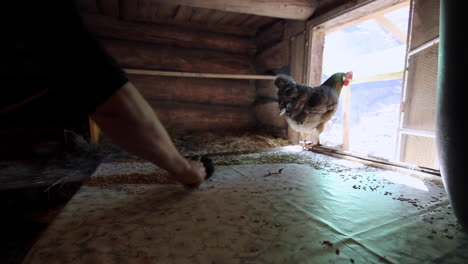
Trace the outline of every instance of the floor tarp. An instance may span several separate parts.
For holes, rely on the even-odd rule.
[[[215,174],[196,191],[187,191],[176,185],[121,185],[117,188],[111,187],[83,187],[46,231],[28,254],[25,263],[251,263],[461,263],[468,259],[468,236],[462,232],[455,219],[442,185],[389,171],[361,166],[338,159],[330,159],[330,164],[322,168],[299,164],[273,164],[222,166],[217,168]]]

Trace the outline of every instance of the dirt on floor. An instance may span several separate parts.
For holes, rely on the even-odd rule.
[[[245,157],[239,160],[238,155],[241,154],[265,152],[273,148],[278,147],[285,146],[290,144],[287,138],[268,135],[264,133],[254,132],[203,132],[205,133],[176,135],[172,137],[174,143],[177,149],[186,157],[192,157],[196,155],[205,155],[212,159],[215,166],[226,165],[249,164],[254,164],[254,162],[269,163],[275,163],[297,160],[297,158],[284,156],[264,155],[260,158]],[[105,163],[118,163],[120,164],[111,166],[106,170],[115,170],[115,172],[100,178],[99,174],[89,178],[84,182],[86,186],[107,187],[114,185],[137,184],[174,184],[175,182],[169,178],[167,172],[135,156],[124,151],[106,141],[104,146],[105,152],[110,153],[105,160]],[[134,171],[134,173],[122,173],[122,171]],[[147,173],[140,173],[145,170]]]
[[[127,184],[175,184],[175,181],[171,180],[167,172],[148,162],[141,160],[136,160],[126,159],[124,160],[117,160],[107,164],[102,164],[96,173],[85,181],[84,185],[105,188],[117,188],[120,190],[125,190]],[[222,166],[264,164],[277,164],[282,163],[305,164],[317,169],[321,169],[327,171],[346,170],[347,168],[339,166],[330,166],[330,157],[322,155],[317,156],[315,153],[305,151],[301,153],[284,151],[277,148],[249,153],[236,153],[206,154],[212,161],[215,167]]]

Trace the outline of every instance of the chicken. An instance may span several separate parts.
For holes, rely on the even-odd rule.
[[[278,100],[280,111],[280,115],[284,115],[289,125],[296,131],[303,133],[314,133],[318,141],[313,144],[313,147],[320,145],[319,136],[324,129],[326,124],[336,112],[340,93],[344,84],[346,87],[352,79],[353,73],[348,71],[347,73],[335,73],[322,84],[316,87],[310,87],[296,83],[292,77],[285,75],[281,75],[276,78],[275,84],[278,88]]]

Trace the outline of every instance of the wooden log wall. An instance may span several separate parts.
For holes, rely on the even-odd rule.
[[[184,28],[179,28],[174,31],[174,27],[155,24],[136,23],[120,20],[107,16],[92,14],[84,14],[83,18],[92,32],[102,37],[108,37],[158,44],[174,45],[180,47],[188,48],[207,49],[239,54],[254,54],[256,49],[255,44],[249,38],[220,33],[203,31]]]
[[[101,42],[111,55],[115,57],[122,67],[132,69],[184,72],[256,75],[253,62],[256,46],[253,40],[249,37],[198,30],[188,30],[182,27],[123,21],[118,19],[97,14],[84,13],[83,17],[89,29]],[[129,78],[149,102],[165,126],[172,132],[209,130],[246,129],[252,128],[256,124],[253,106],[255,98],[255,82],[251,80],[243,80],[204,78],[169,77],[128,74]]]
[[[191,49],[154,44],[123,40],[106,39],[102,39],[102,42],[106,48],[117,60],[123,67],[150,70],[163,70],[189,72],[212,73],[243,74],[253,74],[253,69],[248,55],[242,55],[232,54],[205,49]]]
[[[258,74],[287,74],[292,76],[299,82],[304,82],[304,62],[306,48],[305,29],[305,22],[288,20],[277,22],[257,33],[256,40],[257,47],[260,49],[255,58],[255,66]],[[255,114],[258,124],[274,131],[282,131],[287,132],[289,139],[294,143],[298,143],[298,134],[290,130],[284,118],[279,115],[278,103],[273,99],[277,99],[277,88],[274,84],[274,81],[266,80],[257,80],[256,85],[257,91],[256,95]]]
[[[214,79],[206,78],[166,77],[137,75],[130,75],[131,80],[137,88],[148,101],[154,107],[155,111],[170,131],[182,129],[188,130],[212,130],[235,129],[247,129],[255,124],[252,105],[255,95],[255,87],[253,81],[245,80]]]

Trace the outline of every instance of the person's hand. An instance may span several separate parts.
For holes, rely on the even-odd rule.
[[[188,189],[196,189],[203,182],[206,177],[206,172],[203,163],[198,161],[185,159],[185,164],[181,164],[181,167],[176,171],[170,172],[171,178],[179,182],[184,185]]]

